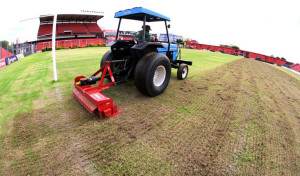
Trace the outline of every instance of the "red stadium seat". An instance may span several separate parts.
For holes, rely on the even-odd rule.
[[[38,37],[47,36],[52,35],[52,31],[53,25],[51,24],[41,24],[39,28],[38,35]]]
[[[62,24],[57,24],[57,34],[64,34],[65,31],[72,31],[72,34],[88,34],[88,30],[86,28],[83,23],[60,23]]]
[[[95,23],[85,23],[86,26],[88,30],[91,34],[95,34],[102,33],[102,31],[99,26]]]

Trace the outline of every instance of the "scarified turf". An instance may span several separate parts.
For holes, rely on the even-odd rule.
[[[59,90],[50,91],[53,103],[43,105],[44,101],[36,101],[37,107],[34,111],[17,114],[17,118],[11,123],[3,144],[4,151],[1,156],[5,156],[0,175],[150,175],[299,175],[300,171],[300,84],[298,80],[279,70],[265,63],[244,59],[240,59],[203,73],[194,75],[183,81],[178,81],[173,74],[166,92],[156,98],[150,98],[140,94],[131,82],[114,87],[104,93],[109,97],[114,97],[115,103],[123,110],[122,114],[110,119],[98,120],[97,114],[89,114],[79,102],[71,95],[62,95]]]

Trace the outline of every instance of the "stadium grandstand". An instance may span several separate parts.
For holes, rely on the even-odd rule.
[[[138,35],[138,32],[136,31],[119,31],[119,39],[122,40],[133,40],[134,36]],[[115,41],[116,33],[118,32],[115,30],[103,30],[104,34],[104,37],[107,43],[110,43]],[[151,38],[157,38],[157,34],[151,34]]]
[[[97,23],[104,15],[103,12],[87,11],[82,11],[78,14],[57,14],[56,39],[56,46],[59,47],[68,48],[72,47],[73,48],[77,46],[84,47],[90,44],[96,45],[105,43],[103,32]],[[39,17],[40,23],[38,32],[37,37],[37,51],[41,51],[45,47],[52,47],[52,37],[53,19],[53,15],[43,15]]]
[[[18,41],[15,45],[14,43],[12,44],[13,48],[13,51],[14,55],[20,54],[24,54],[22,55],[27,56],[31,54],[36,53],[37,40],[32,42],[18,43]]]
[[[132,40],[135,35],[136,35],[137,31],[119,31],[119,39],[122,40]],[[104,30],[104,37],[107,42],[107,43],[114,42],[115,40],[116,35],[117,31],[115,30]]]

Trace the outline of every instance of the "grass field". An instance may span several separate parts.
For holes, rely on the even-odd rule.
[[[99,120],[97,115],[89,113],[72,95],[74,77],[81,75],[89,76],[98,69],[101,57],[109,48],[85,48],[72,50],[57,50],[58,82],[53,82],[51,52],[34,54],[0,70],[1,107],[0,122],[0,175],[184,175],[300,175],[300,80],[294,75],[292,76],[268,64],[223,54],[204,51],[184,49],[182,53],[183,59],[194,61],[188,79],[183,81],[176,80],[176,70],[173,71],[169,86],[162,95],[152,98],[146,97],[138,92],[132,82],[125,83],[105,91],[104,94],[113,99],[123,113],[111,119]]]

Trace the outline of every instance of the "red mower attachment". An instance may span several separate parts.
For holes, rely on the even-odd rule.
[[[75,89],[73,90],[73,94],[80,103],[91,113],[93,113],[97,108],[99,113],[100,118],[103,118],[104,116],[112,118],[113,117],[121,113],[123,111],[121,110],[117,110],[117,105],[113,105],[113,99],[111,99],[100,93],[101,91],[105,90],[114,85],[115,81],[110,66],[110,62],[106,61],[104,66],[102,67],[89,78],[87,78],[83,76],[79,76],[75,78],[75,84],[74,82]],[[111,83],[110,83],[103,85],[103,82],[107,72],[108,71],[110,79],[111,79]],[[98,86],[93,87],[90,85],[98,83],[99,82]],[[100,73],[101,71],[102,73],[100,77],[94,77]]]

